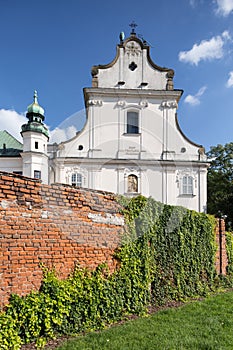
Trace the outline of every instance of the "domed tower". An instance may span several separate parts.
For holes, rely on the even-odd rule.
[[[23,138],[23,151],[21,155],[23,159],[23,175],[34,178],[41,179],[43,183],[48,184],[48,165],[47,144],[49,139],[49,135],[48,130],[43,123],[44,119],[44,110],[38,103],[37,93],[35,90],[34,95],[34,100],[32,104],[28,106],[27,111],[26,117],[28,118],[28,123],[23,125],[22,124],[22,129],[21,134]]]

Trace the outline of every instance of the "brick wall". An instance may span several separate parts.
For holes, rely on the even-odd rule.
[[[217,254],[216,252],[216,270],[218,274],[226,275],[226,270],[228,263],[226,247],[226,242],[225,225],[225,221],[222,219],[217,219],[216,232]]]
[[[70,186],[58,184],[50,186],[42,185],[40,181],[6,173],[0,172],[0,305],[4,305],[7,301],[10,294],[15,293],[23,295],[40,286],[42,274],[40,266],[41,261],[47,266],[55,266],[61,277],[66,277],[72,269],[76,263],[90,268],[94,268],[101,263],[106,261],[112,271],[115,267],[117,262],[113,259],[113,253],[119,242],[124,223],[122,215],[119,213],[120,207],[113,194],[74,188]]]
[[[111,271],[115,269],[117,262],[113,257],[114,251],[119,244],[124,228],[124,221],[114,195],[110,193],[74,188],[66,185],[56,184],[51,186],[43,185],[37,180],[7,173],[0,172],[0,307],[6,303],[10,294],[15,293],[24,295],[39,288],[41,282],[42,272],[40,266],[40,262],[50,267],[54,266],[62,278],[66,277],[77,263],[84,267],[93,268],[103,262],[107,262]],[[224,220],[219,220],[216,229],[216,240],[218,247],[216,258],[216,269],[219,274],[225,274],[227,264],[225,230]]]

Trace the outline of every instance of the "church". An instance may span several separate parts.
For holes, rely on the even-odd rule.
[[[22,144],[6,131],[0,131],[0,170],[12,172],[39,179],[46,184],[59,183],[99,190],[109,191],[131,197],[140,194],[147,197],[151,196],[158,201],[168,204],[181,206],[201,212],[206,212],[207,188],[207,175],[208,163],[203,146],[197,144],[189,140],[184,134],[179,126],[177,114],[177,107],[183,91],[174,87],[174,71],[169,68],[160,67],[153,62],[150,55],[150,47],[146,41],[138,37],[133,26],[130,35],[126,40],[123,31],[120,35],[120,41],[117,46],[115,58],[109,64],[93,66],[91,70],[92,78],[92,87],[83,88],[86,113],[86,122],[83,128],[71,139],[64,142],[49,144],[49,132],[44,123],[44,109],[39,105],[36,91],[33,103],[28,106],[27,113],[28,122],[21,128]]]

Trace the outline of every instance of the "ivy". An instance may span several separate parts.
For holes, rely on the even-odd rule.
[[[232,277],[233,275],[233,232],[226,232],[226,246],[228,262],[227,271],[228,275]]]
[[[215,219],[209,216],[191,211],[181,207],[168,206],[145,197],[139,196],[132,199],[128,199],[124,197],[119,198],[126,221],[126,231],[121,244],[115,254],[121,265],[114,273],[110,274],[106,265],[102,263],[94,272],[76,266],[67,279],[61,281],[56,274],[56,270],[49,270],[42,266],[44,274],[40,290],[23,297],[12,295],[9,304],[0,315],[0,339],[1,349],[12,349],[18,350],[22,344],[35,341],[38,347],[43,347],[48,339],[65,334],[72,334],[104,328],[130,314],[146,314],[149,304],[158,305],[163,304],[172,300],[184,300],[191,297],[202,296],[214,289],[216,276],[215,265],[216,246],[214,233]],[[231,236],[231,250],[229,247],[230,264],[229,271],[233,271],[233,240]]]

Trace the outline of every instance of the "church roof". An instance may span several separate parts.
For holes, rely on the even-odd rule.
[[[38,100],[37,91],[34,91],[34,99],[32,104],[28,106],[27,111],[26,117],[28,118],[28,122],[27,124],[23,124],[21,128],[22,128],[21,135],[25,132],[29,131],[32,132],[41,133],[48,137],[49,139],[49,133],[47,127],[43,124],[44,118],[45,120],[44,113],[44,109],[39,105]]]
[[[40,106],[38,102],[38,97],[37,92],[35,89],[34,94],[33,103],[29,105],[27,109],[28,113],[31,113],[40,114],[43,120],[44,120],[44,109]]]
[[[114,59],[110,63],[102,65],[94,65],[91,70],[92,78],[92,88],[116,88],[124,90],[130,90],[135,89],[138,91],[143,90],[174,91],[174,87],[173,78],[175,73],[173,69],[159,66],[152,59],[150,55],[150,44],[143,38],[135,33],[135,29],[136,23],[131,23],[132,30],[129,37],[125,39],[124,33],[120,32],[120,42],[116,48],[116,54]]]
[[[23,149],[23,145],[14,137],[5,130],[4,131],[0,131],[0,157],[19,157]]]

